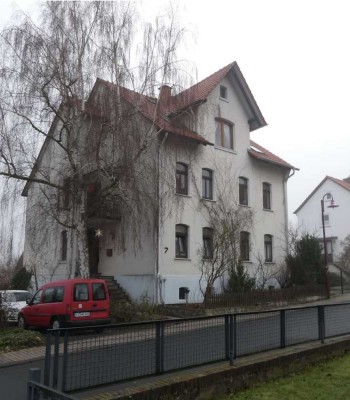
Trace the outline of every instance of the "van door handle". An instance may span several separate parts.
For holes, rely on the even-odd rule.
[[[97,304],[95,303],[92,304],[93,307],[97,307]]]

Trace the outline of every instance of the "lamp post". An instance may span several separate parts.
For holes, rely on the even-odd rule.
[[[331,199],[331,203],[326,207],[329,208],[334,208],[339,207],[339,205],[335,203],[335,202],[331,193],[326,193],[323,197],[321,201],[322,222],[323,236],[324,255],[325,273],[325,277],[326,281],[325,282],[326,286],[327,298],[331,297],[330,296],[330,289],[328,275],[328,257],[327,246],[325,229],[324,216],[324,200],[326,196],[328,198],[326,199]]]

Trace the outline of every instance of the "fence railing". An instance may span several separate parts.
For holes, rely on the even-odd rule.
[[[60,392],[54,389],[41,384],[40,382],[41,376],[41,370],[37,368],[32,368],[29,372],[29,378],[27,384],[27,396],[26,400],[49,400],[47,399],[54,400],[78,400],[77,398],[70,396],[65,393]]]
[[[240,357],[251,354],[317,340],[323,341],[327,338],[350,333],[350,303],[316,306],[224,315],[117,325],[109,325],[102,334],[96,334],[91,331],[84,331],[79,328],[48,331],[44,375],[44,385],[67,392],[120,381],[192,367],[208,363],[226,360],[232,365],[236,357]]]
[[[317,286],[307,286],[293,287],[282,289],[258,290],[252,290],[242,293],[234,293],[214,294],[206,295],[204,300],[205,308],[218,308],[241,307],[249,307],[261,305],[268,303],[279,303],[286,302],[290,303],[301,299],[313,297],[326,298],[327,294],[325,285],[319,285]]]

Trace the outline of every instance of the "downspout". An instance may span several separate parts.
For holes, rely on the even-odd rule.
[[[162,209],[161,192],[160,172],[161,166],[161,150],[164,145],[166,140],[168,136],[168,132],[165,132],[164,136],[158,147],[158,166],[157,170],[158,190],[157,194],[158,212],[158,216],[157,239],[157,248],[158,246],[156,257],[155,284],[156,300],[156,304],[162,303],[162,295],[161,290],[162,286],[161,277],[159,271],[160,271],[161,243],[160,233],[161,225],[161,213]]]
[[[287,182],[295,173],[295,168],[292,168],[292,169],[284,180],[284,189],[283,193],[284,197],[284,201],[285,207],[284,206],[285,220],[285,240],[287,251],[287,253],[289,248],[288,241],[289,243],[288,226],[288,209],[287,190]]]

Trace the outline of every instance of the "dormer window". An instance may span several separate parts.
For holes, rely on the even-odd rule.
[[[224,86],[220,86],[220,98],[228,100],[227,99],[227,88]]]

